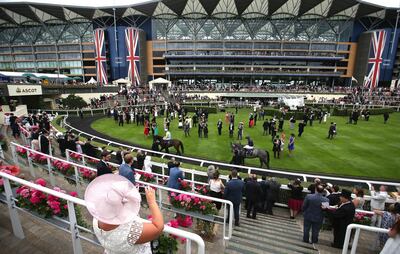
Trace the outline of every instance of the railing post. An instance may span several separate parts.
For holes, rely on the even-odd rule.
[[[0,158],[4,159],[4,154],[1,144],[0,147]]]
[[[30,152],[31,151],[27,150],[27,156],[28,164],[31,176],[33,177],[37,177],[35,175],[35,170],[34,172],[32,160],[30,157]]]
[[[194,172],[192,169],[191,172],[189,173],[191,173],[192,187],[192,191],[196,190],[195,189],[194,183],[195,175],[194,177]]]
[[[79,232],[77,223],[76,216],[75,212],[74,203],[70,201],[67,201],[69,218],[69,226],[70,226],[69,230],[71,234],[71,238],[73,247],[73,253],[76,254],[81,254],[83,253],[81,243],[79,236]]]
[[[51,160],[48,156],[47,161],[47,167],[49,175],[50,181],[50,182],[54,187],[55,185],[55,178],[52,171],[51,162]]]
[[[190,239],[186,239],[185,252],[187,254],[191,254],[191,240]]]
[[[347,254],[349,244],[352,228],[352,224],[348,225],[350,226],[347,226],[345,238],[343,247],[342,252],[342,254]]]
[[[19,165],[19,163],[16,151],[16,147],[15,145],[11,145],[11,149],[13,160],[16,165]]]
[[[15,200],[14,202],[13,195],[9,179],[5,178],[3,178],[4,183],[4,187],[6,196],[7,204],[9,211],[10,218],[13,230],[14,235],[18,238],[20,239],[24,239],[25,238],[23,230],[16,207]]]
[[[223,237],[225,238],[226,227],[227,211],[226,203],[223,203],[223,212],[224,210],[223,217]],[[225,242],[226,241],[222,242],[225,243]]]
[[[66,159],[69,163],[70,161],[70,152],[67,148],[66,153]]]
[[[356,254],[356,252],[358,244],[360,233],[361,228],[360,230],[360,228],[356,228],[355,236],[354,237],[352,246],[351,250],[351,254]]]

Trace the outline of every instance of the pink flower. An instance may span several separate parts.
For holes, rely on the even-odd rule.
[[[44,179],[40,178],[36,180],[35,183],[44,187],[46,187],[47,183]]]
[[[181,244],[185,244],[186,242],[186,238],[183,238],[183,236],[180,240]]]
[[[153,218],[152,214],[151,216],[150,214],[147,218],[148,220],[152,220]]]
[[[39,197],[36,195],[32,195],[30,199],[30,201],[32,204],[36,204],[40,202],[41,201]]]
[[[71,196],[76,197],[78,196],[78,193],[74,191],[73,191],[69,193]]]
[[[30,193],[28,189],[27,188],[23,188],[20,192],[19,194],[24,198],[28,198],[30,195]]]

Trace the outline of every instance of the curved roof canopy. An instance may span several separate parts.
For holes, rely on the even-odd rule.
[[[253,19],[269,17],[273,18],[308,17],[317,17],[333,19],[345,17],[355,19],[369,17],[381,19],[395,19],[396,9],[400,9],[400,0],[394,0],[269,0],[1,0],[0,5],[0,26],[37,25],[43,23],[79,22],[111,16],[115,13],[118,18],[122,18],[137,15],[152,16],[157,18],[170,19],[181,17],[197,19],[207,17],[212,17],[225,19],[239,17],[247,19]]]
[[[102,8],[119,7],[123,7],[136,5],[151,2],[158,2],[158,0],[97,0],[4,0],[3,3],[15,3],[36,4],[70,6],[81,7]],[[360,2],[377,6],[388,8],[400,9],[400,0],[357,0]]]

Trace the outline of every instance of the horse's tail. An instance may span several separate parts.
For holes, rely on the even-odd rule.
[[[270,160],[270,156],[268,151],[266,150],[265,150],[267,157],[267,168],[269,169],[270,168],[269,164]]]
[[[182,150],[182,155],[184,153],[184,149],[183,142],[180,142],[180,146]]]

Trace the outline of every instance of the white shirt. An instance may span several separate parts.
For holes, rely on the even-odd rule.
[[[389,197],[387,192],[381,192],[371,191],[371,199],[370,203],[371,207],[371,210],[376,209],[380,210],[384,210],[385,206],[385,202],[388,197]]]
[[[218,193],[222,191],[223,186],[224,186],[221,180],[222,179],[214,180],[216,179],[211,179],[209,183],[210,185],[210,190],[215,192],[219,192]]]

